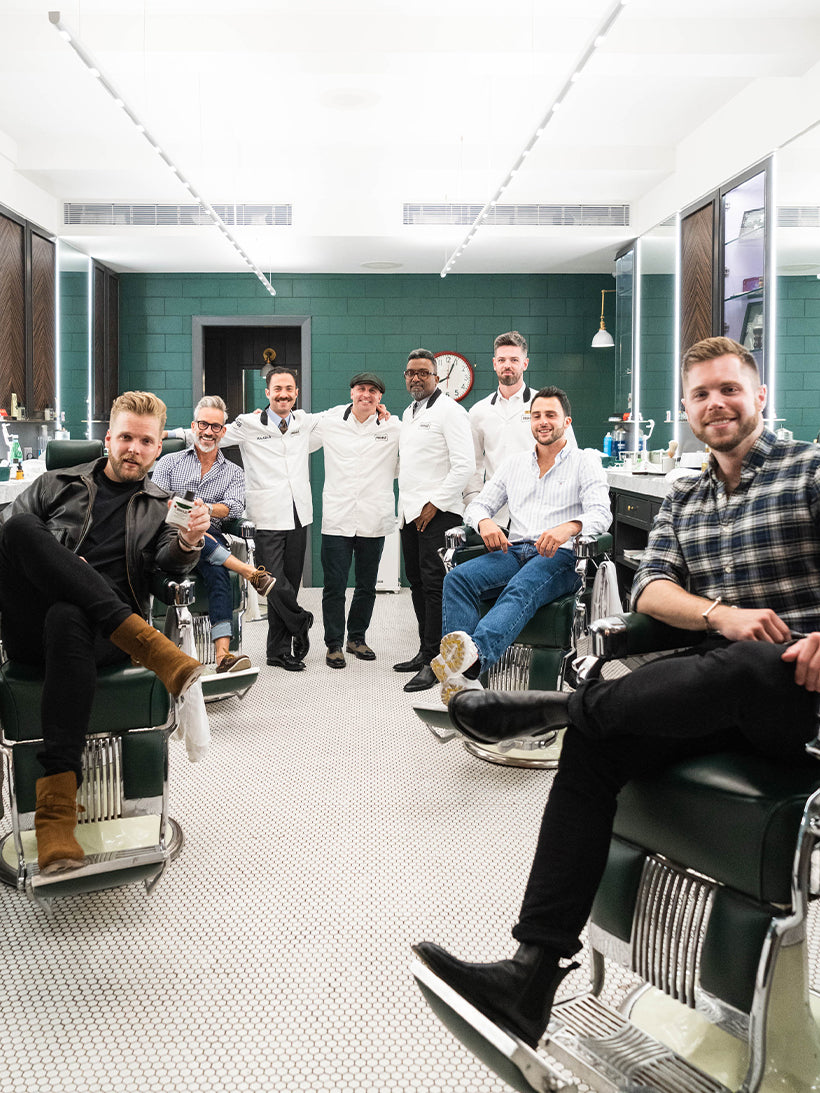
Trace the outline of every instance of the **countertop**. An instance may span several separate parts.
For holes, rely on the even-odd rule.
[[[0,505],[5,505],[14,501],[31,483],[37,477],[45,471],[45,465],[43,460],[27,460],[23,462],[24,476],[23,480],[12,479],[5,482],[0,482]]]
[[[657,474],[633,473],[617,469],[606,469],[607,480],[610,488],[627,491],[637,494],[662,500],[668,492],[675,477],[679,477],[679,472],[673,471],[667,475]]]

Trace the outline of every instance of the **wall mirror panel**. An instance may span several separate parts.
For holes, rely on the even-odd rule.
[[[820,121],[776,152],[775,200],[777,207],[775,234],[776,280],[773,307],[775,316],[774,369],[769,378],[769,410],[797,439],[814,440],[820,430]]]
[[[65,425],[73,438],[83,438],[86,434],[89,411],[90,379],[91,325],[91,265],[87,256],[60,239],[57,250],[58,343],[57,365],[58,371],[58,409],[65,414]]]
[[[642,417],[655,423],[649,445],[651,449],[667,448],[674,435],[674,423],[679,407],[675,375],[676,365],[675,297],[676,293],[676,243],[677,221],[672,218],[646,232],[639,240],[640,298],[639,313],[639,375],[640,395],[639,406]]]

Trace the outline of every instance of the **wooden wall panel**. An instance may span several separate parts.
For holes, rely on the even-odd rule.
[[[8,217],[0,215],[0,407],[10,410],[11,392],[16,393],[21,403],[25,404],[26,383],[25,322],[25,288],[24,227]]]
[[[31,404],[27,406],[28,416],[55,404],[56,384],[55,318],[55,296],[56,284],[55,261],[55,247],[52,241],[44,238],[36,233],[31,234],[32,344],[32,381]]]
[[[714,324],[713,309],[713,268],[714,224],[713,203],[711,202],[681,219],[681,350],[684,351],[699,340],[712,336]]]

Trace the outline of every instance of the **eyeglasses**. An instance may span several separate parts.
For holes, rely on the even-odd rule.
[[[211,431],[215,433],[219,433],[225,428],[224,424],[211,423],[206,421],[198,420],[194,423],[200,431],[203,432]]]
[[[404,376],[409,379],[416,377],[423,380],[427,379],[433,374],[428,370],[404,370]]]

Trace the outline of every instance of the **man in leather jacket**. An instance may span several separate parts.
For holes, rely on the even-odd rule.
[[[169,496],[146,477],[160,451],[166,407],[155,395],[143,392],[126,392],[114,402],[106,440],[109,456],[73,468],[45,472],[13,503],[0,530],[0,625],[5,648],[11,660],[45,666],[41,708],[43,747],[38,756],[45,775],[38,780],[35,819],[40,869],[49,873],[83,864],[84,853],[74,837],[77,787],[82,777],[81,760],[99,667],[132,658],[156,673],[172,695],[182,694],[200,675],[203,667],[147,623],[151,574],[156,567],[182,576],[196,563],[209,518],[206,506],[197,501],[184,530],[165,523]]]

